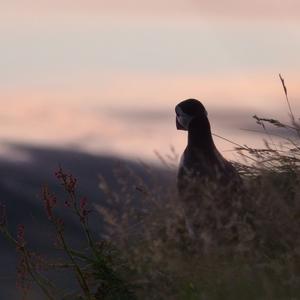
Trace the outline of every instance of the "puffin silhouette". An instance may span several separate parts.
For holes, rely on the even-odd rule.
[[[183,203],[186,219],[186,223],[188,231],[191,237],[195,237],[195,228],[202,228],[206,226],[215,227],[214,213],[210,212],[210,217],[203,217],[205,209],[211,205],[218,206],[218,208],[226,212],[227,220],[230,220],[230,216],[233,212],[232,205],[232,196],[238,189],[241,185],[242,181],[238,173],[232,164],[223,157],[217,149],[212,138],[210,123],[208,119],[207,111],[201,102],[195,99],[186,99],[175,106],[176,118],[176,126],[178,130],[188,131],[188,140],[187,145],[181,157],[177,178],[177,185],[180,198]],[[213,184],[215,189],[213,195],[215,199],[214,203],[203,203],[207,200],[204,194],[206,190],[207,184]]]
[[[228,185],[235,185],[241,181],[240,177],[238,173],[231,163],[224,158],[217,149],[212,138],[211,130],[207,112],[205,108],[201,102],[195,99],[188,99],[181,102],[175,107],[176,117],[176,126],[178,130],[183,130],[188,131],[188,143],[182,155],[178,172],[177,182],[179,194],[183,194],[189,187],[189,181],[196,178],[203,181],[206,180],[212,181],[223,186]]]

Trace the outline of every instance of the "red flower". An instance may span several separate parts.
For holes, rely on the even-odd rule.
[[[87,208],[87,199],[88,198],[84,197],[82,199],[81,197],[79,204],[79,208],[80,218],[81,222],[86,222],[88,215],[91,211],[91,210]]]
[[[67,191],[70,193],[74,193],[76,188],[77,183],[77,179],[71,174],[69,174],[65,173],[61,167],[60,167],[58,171],[55,172],[55,175],[57,178],[61,183],[66,190]]]
[[[17,277],[16,286],[21,290],[22,294],[22,299],[26,299],[30,288],[30,284],[28,278],[28,268],[26,262],[26,258],[22,255],[19,260],[17,267]]]
[[[42,189],[42,194],[44,202],[45,209],[49,220],[52,220],[53,218],[53,208],[56,204],[56,197],[50,193],[47,185],[44,185]]]
[[[19,224],[21,225],[18,225],[17,234],[17,249],[19,249],[24,248],[25,244],[25,226],[23,224]]]

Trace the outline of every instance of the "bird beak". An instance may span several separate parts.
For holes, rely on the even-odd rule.
[[[183,127],[178,120],[177,116],[176,118],[176,126],[177,130],[185,130],[187,129]]]

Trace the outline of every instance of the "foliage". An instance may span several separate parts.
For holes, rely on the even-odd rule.
[[[265,141],[265,147],[257,149],[235,144],[241,160],[235,164],[243,179],[243,185],[235,192],[223,190],[214,183],[207,183],[201,187],[201,208],[196,214],[197,218],[210,221],[202,224],[197,230],[196,237],[189,234],[187,216],[173,184],[161,184],[160,179],[152,175],[150,167],[144,166],[148,179],[148,183],[125,165],[114,170],[117,189],[111,187],[104,177],[100,177],[99,187],[106,200],[101,206],[95,206],[98,218],[102,218],[106,225],[102,240],[96,242],[89,227],[90,207],[86,198],[77,198],[77,183],[74,177],[61,169],[55,174],[68,196],[64,209],[70,209],[77,217],[86,240],[86,247],[82,250],[74,250],[67,242],[64,229],[65,223],[55,212],[59,201],[45,185],[41,191],[47,216],[57,235],[59,250],[66,254],[67,261],[51,265],[39,255],[32,252],[26,242],[24,226],[20,225],[16,238],[7,229],[7,220],[4,206],[0,206],[0,227],[2,232],[16,247],[19,256],[18,277],[19,286],[26,297],[31,282],[38,285],[47,299],[176,299],[181,300],[206,299],[210,300],[229,299],[300,299],[300,173],[299,169],[300,157],[300,125],[293,114],[283,78],[280,76],[290,114],[291,123],[284,123],[274,119],[253,116],[255,120],[268,135],[269,139]],[[63,291],[57,289],[45,276],[45,270],[66,268],[71,271],[77,281],[78,291],[68,295]],[[280,137],[269,134],[270,126],[284,130],[284,134]],[[163,164],[174,171],[174,160],[162,158]],[[237,206],[216,205],[219,200],[221,204],[225,198]],[[226,216],[226,222],[221,221]]]
[[[55,174],[66,193],[67,199],[64,203],[64,209],[69,210],[76,215],[79,222],[82,233],[85,237],[86,245],[83,249],[73,249],[69,244],[65,235],[65,223],[63,219],[58,216],[55,210],[59,202],[46,185],[42,189],[42,197],[47,217],[53,228],[56,235],[55,250],[64,254],[66,261],[59,261],[55,263],[50,263],[50,259],[43,259],[41,255],[32,252],[27,244],[25,237],[25,226],[21,224],[18,227],[17,237],[16,238],[8,231],[6,214],[4,205],[1,206],[1,220],[0,229],[6,238],[15,245],[19,258],[19,263],[17,269],[17,284],[22,292],[23,299],[27,299],[28,293],[32,283],[37,285],[42,291],[46,299],[81,299],[92,300],[103,299],[107,300],[112,299],[135,299],[134,295],[131,291],[131,286],[122,276],[125,270],[129,269],[125,261],[124,262],[115,247],[108,241],[95,242],[92,236],[89,226],[89,217],[91,210],[88,206],[88,200],[84,197],[78,199],[77,194],[77,179],[60,168]],[[55,270],[58,273],[64,269],[72,273],[77,282],[78,289],[71,293],[69,293],[67,288],[63,290],[59,288],[45,276],[47,272]]]

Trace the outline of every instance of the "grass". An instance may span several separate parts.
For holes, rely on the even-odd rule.
[[[300,125],[293,114],[284,80],[280,75],[290,115],[290,123],[286,124],[277,120],[254,116],[255,120],[267,134],[270,126],[279,128],[287,132],[280,138],[270,137],[265,143],[265,148],[256,149],[245,146],[236,145],[236,150],[240,156],[240,162],[234,163],[243,178],[244,184],[238,193],[221,189],[213,183],[208,182],[202,186],[201,209],[196,213],[196,218],[211,221],[202,223],[197,233],[201,238],[190,237],[187,229],[185,214],[173,184],[161,184],[160,180],[153,176],[149,167],[144,166],[149,178],[147,183],[126,166],[115,168],[115,180],[119,190],[111,188],[103,177],[99,177],[99,187],[106,201],[102,206],[94,207],[98,212],[97,218],[102,218],[106,225],[100,241],[95,239],[89,227],[89,222],[91,206],[85,198],[77,199],[77,182],[73,176],[60,169],[56,175],[68,197],[64,209],[70,209],[76,215],[81,226],[81,233],[86,239],[86,247],[74,250],[68,243],[64,233],[64,221],[59,218],[56,213],[57,200],[47,187],[43,187],[43,198],[46,214],[57,235],[58,243],[56,250],[65,253],[65,261],[56,264],[42,263],[37,265],[37,255],[31,252],[25,238],[25,228],[20,226],[16,238],[8,231],[4,205],[0,211],[0,227],[2,232],[16,247],[19,258],[18,277],[19,285],[25,299],[31,284],[39,286],[47,299],[146,299],[210,300],[259,299],[300,299],[300,174],[299,170],[300,154]],[[56,270],[60,267],[68,270],[73,274],[78,287],[70,295],[53,285],[46,276],[49,269]],[[163,158],[163,164],[174,170],[174,161]],[[215,205],[226,197],[230,200],[231,206]],[[220,221],[220,217],[225,215],[228,219],[225,225]],[[211,229],[211,223],[218,225]],[[231,232],[235,227],[234,238]]]

